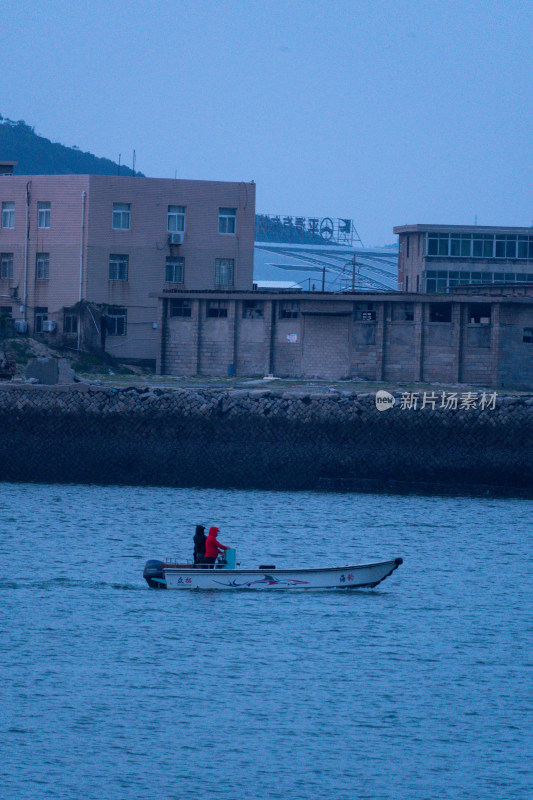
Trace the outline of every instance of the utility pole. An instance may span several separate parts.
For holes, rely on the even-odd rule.
[[[354,252],[352,260],[352,292],[356,291],[355,290],[355,280],[356,260],[356,256]]]

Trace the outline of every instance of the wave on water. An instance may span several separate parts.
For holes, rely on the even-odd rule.
[[[30,580],[26,581],[5,579],[0,578],[0,590],[26,590],[30,589],[39,590],[51,590],[55,588],[78,589],[83,588],[92,590],[107,589],[131,591],[138,591],[147,588],[142,584],[132,584],[101,581],[95,581],[60,577],[34,581]]]

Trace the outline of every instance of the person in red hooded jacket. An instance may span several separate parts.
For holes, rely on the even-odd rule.
[[[209,530],[208,536],[206,540],[205,551],[205,555],[203,561],[204,564],[208,565],[208,568],[213,568],[218,554],[223,552],[229,548],[218,541],[216,537],[219,531],[219,527],[212,526]]]

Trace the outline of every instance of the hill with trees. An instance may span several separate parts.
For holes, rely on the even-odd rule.
[[[77,147],[69,147],[52,141],[35,133],[34,128],[26,124],[23,120],[15,121],[0,116],[0,161],[16,161],[15,174],[35,175],[40,174],[76,174],[133,175],[132,169],[121,164],[119,174],[119,165],[110,159],[98,157],[88,152],[83,152]],[[136,175],[144,177],[142,173],[136,171]]]

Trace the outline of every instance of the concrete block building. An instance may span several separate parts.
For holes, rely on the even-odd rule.
[[[28,176],[0,174],[0,313],[12,318],[16,329],[77,346],[100,346],[119,359],[155,362],[158,350],[157,301],[152,294],[165,288],[246,290],[252,288],[255,205],[255,183],[159,179],[94,175],[42,175]]]
[[[398,290],[412,292],[445,292],[455,287],[464,285],[533,283],[533,228],[436,225],[399,225],[392,230],[399,236],[398,277]]]
[[[512,288],[497,287],[482,294],[472,294],[458,290],[449,294],[365,293],[343,294],[308,292],[162,292],[159,296],[161,338],[157,372],[173,375],[261,376],[271,374],[279,377],[339,379],[356,378],[379,381],[465,383],[496,387],[505,386],[533,388],[533,287],[516,285]]]

